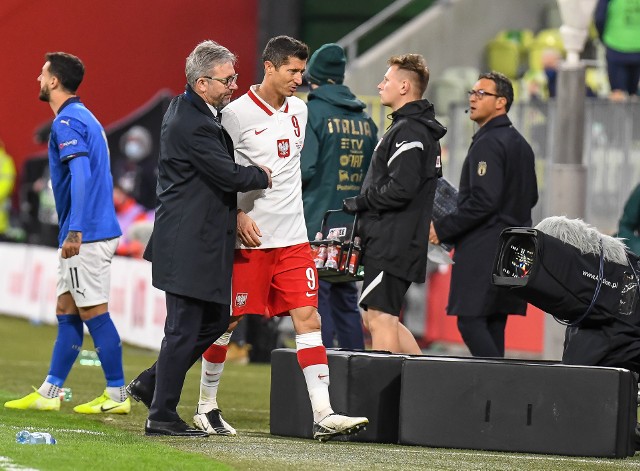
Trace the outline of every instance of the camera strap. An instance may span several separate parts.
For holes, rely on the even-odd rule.
[[[604,252],[603,248],[602,239],[599,240],[600,256],[600,260],[598,278],[597,282],[591,302],[585,313],[576,320],[572,322],[565,321],[555,316],[552,317],[559,323],[566,326],[575,326],[581,323],[591,312],[595,304],[601,289],[602,284],[604,277]],[[632,270],[637,280],[637,276],[632,266]],[[629,262],[630,266],[631,266],[630,260]]]

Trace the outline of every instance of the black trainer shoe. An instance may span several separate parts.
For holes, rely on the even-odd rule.
[[[188,424],[181,420],[169,422],[155,421],[147,419],[145,425],[145,435],[149,436],[158,435],[180,436],[185,437],[206,437],[209,435],[205,432],[188,426]]]

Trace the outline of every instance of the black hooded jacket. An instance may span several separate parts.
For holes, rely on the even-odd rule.
[[[437,179],[442,176],[439,141],[446,133],[446,128],[436,120],[433,105],[426,100],[418,100],[408,103],[391,114],[392,124],[377,145],[360,194],[355,199],[359,217],[358,232],[364,245],[363,265],[374,268],[412,282],[425,282],[429,229]]]
[[[322,219],[327,210],[341,208],[343,199],[359,195],[374,149],[378,140],[378,130],[373,120],[364,112],[366,105],[360,100],[344,85],[325,84],[311,91],[308,96],[308,119],[306,128],[304,145],[301,156],[304,214],[310,240],[320,228]]]

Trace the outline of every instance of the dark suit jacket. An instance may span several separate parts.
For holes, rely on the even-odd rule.
[[[530,146],[505,114],[488,121],[475,135],[462,168],[456,212],[446,216],[433,224],[440,241],[455,244],[454,262],[447,311],[449,315],[466,316],[484,316],[495,313],[514,314],[526,314],[526,303],[504,288],[492,285],[491,273],[501,231],[507,227],[531,227],[531,211],[538,199],[534,155]]]
[[[185,93],[174,98],[170,104],[162,123],[158,169],[157,202],[154,229],[145,257],[152,262],[153,285],[161,290],[210,302],[230,304],[231,280],[237,223],[236,192],[267,188],[268,178],[263,170],[256,166],[244,167],[234,162],[231,140],[202,99],[187,85]]]

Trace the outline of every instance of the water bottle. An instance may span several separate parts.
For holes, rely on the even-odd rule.
[[[324,265],[326,269],[327,268],[338,269],[341,253],[338,241],[331,241],[327,249],[327,258]]]
[[[346,268],[347,262],[347,257],[348,253],[346,249],[343,249],[340,260],[339,269],[337,269],[341,272],[344,272]]]
[[[312,245],[312,255],[316,268],[323,268],[324,264],[327,257],[327,248],[326,244],[320,244],[318,245]],[[319,241],[322,240],[322,232],[318,232],[315,237],[315,241]]]
[[[359,267],[360,255],[360,238],[356,236],[354,239],[354,241],[348,267],[348,273],[355,276],[357,273]]]
[[[325,244],[320,244],[314,258],[314,261],[316,268],[323,268],[325,264],[325,262],[327,258],[327,245]]]
[[[61,388],[59,394],[60,401],[68,402],[71,401],[72,397],[72,392],[71,388]]]
[[[16,434],[16,442],[20,444],[46,444],[51,445],[56,444],[56,440],[49,433],[45,432],[31,432],[23,430]]]
[[[82,350],[78,358],[80,365],[89,366],[101,366],[101,363],[95,351],[86,350]]]

